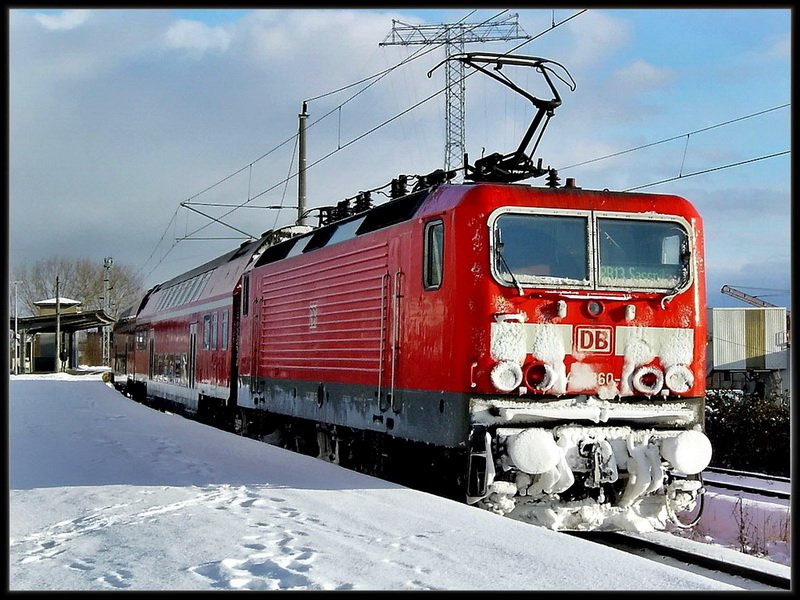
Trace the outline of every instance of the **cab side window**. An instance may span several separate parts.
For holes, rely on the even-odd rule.
[[[428,222],[425,226],[424,234],[423,267],[423,282],[425,290],[435,290],[440,288],[443,280],[443,256],[444,234],[444,223],[440,220]]]

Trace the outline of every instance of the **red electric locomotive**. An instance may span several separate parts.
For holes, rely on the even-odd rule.
[[[240,433],[266,439],[353,468],[411,481],[418,471],[459,486],[461,497],[482,508],[555,529],[661,529],[680,512],[693,509],[702,491],[701,471],[710,463],[711,446],[703,431],[705,383],[705,296],[702,219],[688,201],[677,196],[579,189],[572,180],[560,187],[554,170],[533,166],[524,150],[535,130],[560,102],[548,75],[552,70],[544,59],[472,53],[453,57],[483,71],[483,64],[536,66],[555,93],[552,101],[529,97],[539,110],[520,150],[507,156],[490,155],[467,169],[468,184],[448,184],[452,174],[438,172],[419,179],[415,190],[371,209],[362,194],[354,211],[345,206],[322,226],[278,240],[275,232],[152,290],[124,326],[135,338],[135,358],[127,357],[127,378],[142,397],[159,396],[201,413],[222,416]],[[534,187],[513,182],[546,173],[549,187]]]

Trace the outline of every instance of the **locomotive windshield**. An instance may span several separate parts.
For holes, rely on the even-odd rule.
[[[579,282],[588,282],[588,221],[586,217],[507,213],[500,216],[495,225],[496,270],[501,277],[510,283],[523,282],[544,277],[575,280]]]
[[[661,222],[649,220],[598,218],[597,223],[599,246],[599,286],[669,290],[681,286],[687,277],[688,240],[686,231],[674,222]]]
[[[687,283],[689,272],[689,241],[686,229],[675,221],[597,215],[593,220],[590,212],[563,214],[509,211],[500,213],[494,222],[494,272],[501,281],[519,288],[523,285],[562,285],[600,289],[635,289],[665,291],[675,290]]]

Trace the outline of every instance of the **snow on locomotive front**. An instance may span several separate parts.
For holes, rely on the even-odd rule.
[[[664,528],[670,519],[680,524],[679,513],[692,510],[703,490],[699,475],[709,462],[712,446],[703,432],[705,383],[705,297],[702,220],[688,201],[675,196],[582,190],[570,185],[558,188],[481,184],[466,191],[454,213],[456,278],[449,303],[455,322],[470,325],[456,328],[469,398],[470,430],[468,501],[498,513],[551,528],[569,530],[633,529],[641,531]]]

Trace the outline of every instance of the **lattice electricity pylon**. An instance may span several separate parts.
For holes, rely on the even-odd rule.
[[[445,44],[446,57],[463,53],[465,43],[496,41],[532,38],[519,26],[517,13],[502,19],[494,19],[481,23],[458,23],[427,25],[410,25],[394,19],[391,31],[379,46],[398,45],[420,45]],[[462,166],[465,152],[465,67],[462,62],[447,60],[446,65],[445,113],[446,123],[444,171],[448,171]]]

